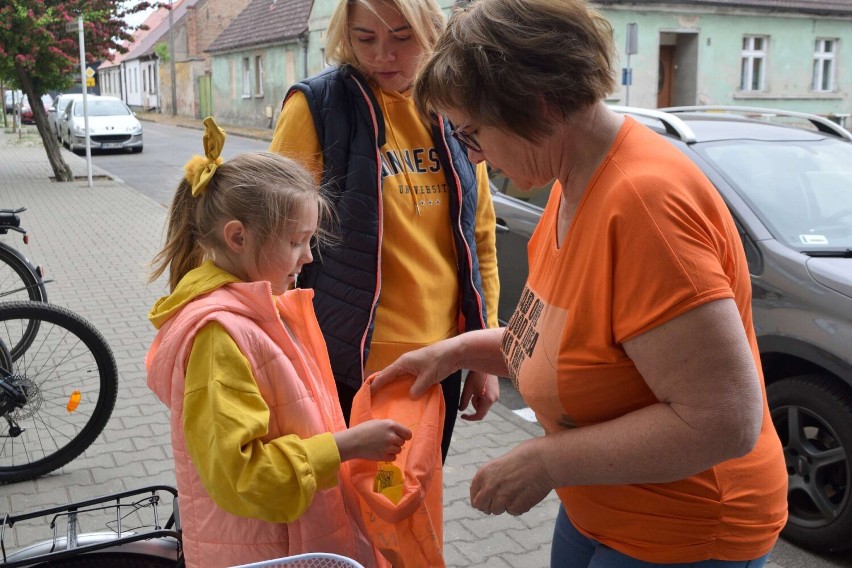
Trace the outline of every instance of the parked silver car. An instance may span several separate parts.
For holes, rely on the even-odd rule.
[[[64,112],[71,100],[82,99],[82,93],[71,93],[67,94],[59,94],[53,101],[53,103],[48,110],[48,121],[57,138],[61,140],[59,126],[60,120]]]
[[[738,226],[749,265],[753,291],[753,313],[772,418],[783,444],[789,476],[789,519],[782,536],[803,547],[820,551],[852,549],[852,134],[823,117],[774,110],[733,107],[683,107],[665,112],[613,107],[651,127],[686,154],[707,175],[727,203]],[[491,174],[498,225],[497,244],[501,290],[499,317],[505,323],[511,316],[527,276],[526,245],[547,200],[550,187],[522,193],[498,173]]]
[[[86,104],[88,108],[90,148],[95,149],[129,149],[134,152],[141,152],[143,148],[143,138],[142,125],[127,105],[118,98],[112,97],[91,95],[86,97]],[[59,124],[60,141],[74,153],[85,152],[86,142],[84,107],[84,100],[80,98],[71,101],[61,116]]]
[[[4,108],[7,115],[15,114],[15,107],[19,105],[23,97],[23,93],[19,90],[7,89],[4,92]]]

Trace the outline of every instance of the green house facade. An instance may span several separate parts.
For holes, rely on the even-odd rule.
[[[306,61],[309,46],[307,28],[312,4],[311,0],[252,0],[211,45],[207,50],[211,56],[211,94],[213,114],[220,123],[261,128],[272,128],[287,90],[289,86],[307,75]]]
[[[852,58],[852,1],[790,1],[780,0],[661,2],[627,2],[611,0],[595,2],[613,25],[614,38],[619,52],[619,86],[610,98],[610,102],[650,108],[698,105],[731,105],[765,107],[820,114],[841,120],[852,111],[852,75],[849,71]],[[628,33],[632,23],[635,31],[634,49],[629,50]],[[628,87],[623,80],[629,64],[633,81]]]

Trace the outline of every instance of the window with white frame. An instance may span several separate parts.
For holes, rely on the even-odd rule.
[[[812,90],[819,92],[829,92],[834,90],[835,58],[838,40],[833,38],[831,39],[817,39],[815,43],[812,84]]]
[[[768,36],[744,36],[742,47],[741,76],[740,91],[761,91],[765,90],[765,72],[768,44]]]
[[[251,97],[251,63],[250,58],[246,57],[243,60],[243,97]]]
[[[263,60],[261,55],[257,55],[255,58],[255,88],[254,93],[256,97],[263,97]]]

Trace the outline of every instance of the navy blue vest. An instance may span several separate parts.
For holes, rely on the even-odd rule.
[[[362,384],[362,363],[368,355],[376,306],[381,283],[379,260],[379,206],[382,186],[379,151],[385,142],[385,126],[381,109],[365,79],[349,67],[328,69],[291,87],[288,96],[295,90],[306,96],[323,154],[324,167],[323,183],[329,191],[338,213],[341,245],[314,250],[314,262],[303,267],[298,281],[300,287],[313,288],[315,311],[327,344],[335,380],[357,389]],[[439,119],[432,129],[432,137],[447,179],[452,226],[459,259],[457,272],[461,291],[461,310],[465,331],[484,328],[487,320],[474,232],[478,198],[475,167],[468,159],[465,149],[449,135],[451,129],[446,119]]]

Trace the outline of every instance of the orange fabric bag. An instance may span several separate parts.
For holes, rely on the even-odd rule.
[[[412,432],[412,439],[406,442],[393,464],[384,464],[366,460],[351,460],[350,465],[351,478],[361,501],[361,511],[367,531],[376,546],[395,568],[443,568],[443,489],[441,447],[445,405],[440,385],[435,385],[420,399],[412,400],[408,394],[415,378],[401,378],[373,393],[369,391],[374,375],[368,378],[353,400],[350,423],[353,426],[375,418],[391,418],[408,427]]]

